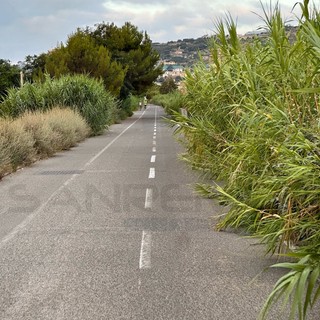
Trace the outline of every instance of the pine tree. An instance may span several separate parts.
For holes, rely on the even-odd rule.
[[[65,45],[62,44],[47,55],[46,64],[46,71],[52,76],[59,76],[70,73],[73,74],[86,74],[93,77],[103,79],[106,89],[114,95],[119,96],[121,88],[123,84],[125,74],[125,70],[121,64],[112,60],[112,56],[108,49],[103,46],[97,44],[91,36],[84,32],[78,29],[76,33],[70,35]]]
[[[87,34],[90,34],[95,40],[98,45],[102,45],[110,51],[113,60],[121,63],[126,72],[125,78],[121,90],[121,98],[126,98],[130,93],[137,94],[141,94],[147,90],[162,72],[162,66],[157,64],[161,56],[152,48],[151,43],[152,43],[147,33],[138,31],[137,27],[128,22],[120,28],[113,23],[109,24],[103,23],[96,25],[94,30],[86,29]]]

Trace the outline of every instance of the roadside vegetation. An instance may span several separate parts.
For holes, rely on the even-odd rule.
[[[5,175],[41,159],[51,156],[55,153],[72,147],[89,136],[91,131],[86,122],[77,111],[62,107],[55,107],[50,110],[44,111],[26,112],[20,117],[13,120],[12,118],[0,119],[0,179]]]
[[[283,298],[284,304],[289,303],[291,308],[290,318],[306,319],[308,309],[313,307],[320,296],[320,112],[319,102],[320,84],[320,12],[305,1],[299,4],[302,14],[295,42],[291,43],[278,6],[262,9],[266,35],[263,42],[258,39],[242,46],[236,30],[236,25],[230,15],[216,23],[217,33],[211,44],[211,65],[199,64],[186,78],[186,94],[183,102],[188,112],[187,117],[175,111],[172,125],[178,124],[179,132],[183,133],[186,150],[184,160],[203,172],[209,179],[224,181],[223,187],[216,184],[198,184],[196,188],[202,195],[218,199],[221,204],[228,206],[228,213],[219,218],[217,229],[240,228],[261,239],[262,243],[266,244],[267,252],[274,254],[287,254],[290,262],[277,264],[276,267],[286,268],[289,272],[279,280],[265,305],[260,318],[265,319],[273,302]]]
[[[183,95],[179,89],[177,85],[171,77],[166,78],[159,88],[157,86],[157,90],[153,90],[152,94],[150,94],[152,103],[162,106],[165,110],[167,114],[171,115],[175,112],[180,112],[180,109],[184,107]]]
[[[107,128],[107,126],[113,123],[117,114],[117,101],[111,94],[106,91],[102,82],[88,77],[84,75],[73,75],[75,76],[66,75],[54,80],[47,76],[45,82],[26,83],[22,88],[13,88],[9,89],[6,97],[0,106],[0,113],[2,117],[7,117],[16,118],[28,111],[45,111],[50,109],[55,106],[60,105],[67,106],[72,109],[78,111],[81,116],[85,119],[94,135],[101,133]]]
[[[114,24],[99,23],[92,28],[79,29],[69,36],[65,44],[61,43],[55,49],[39,55],[27,56],[24,62],[19,65],[12,65],[8,60],[0,59],[0,177],[32,162],[38,159],[49,156],[58,151],[70,148],[89,135],[96,135],[101,134],[112,124],[118,122],[132,115],[139,105],[139,97],[143,97],[148,88],[152,87],[154,81],[162,72],[162,66],[158,64],[159,54],[152,48],[150,38],[146,32],[139,31],[137,27],[128,22],[119,28]],[[55,107],[63,106],[63,111]],[[24,79],[19,73],[23,71]]]
[[[180,108],[184,107],[182,94],[178,91],[174,91],[166,94],[160,94],[160,93],[156,95],[152,98],[152,103],[162,106],[165,109],[166,113],[170,115],[176,112],[180,112]]]

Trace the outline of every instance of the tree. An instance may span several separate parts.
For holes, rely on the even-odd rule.
[[[161,94],[166,94],[175,91],[177,88],[177,86],[173,78],[171,77],[167,77],[161,85],[159,90]]]
[[[0,100],[1,102],[1,97],[6,94],[7,90],[11,87],[19,86],[20,76],[20,72],[19,68],[15,65],[11,65],[9,60],[0,59]]]
[[[95,25],[95,30],[86,29],[86,33],[91,35],[95,40],[98,45],[101,45],[108,49],[111,53],[113,60],[119,62],[126,71],[126,73],[122,87],[120,97],[124,100],[130,93],[139,95],[146,91],[148,87],[150,87],[157,77],[162,74],[162,66],[158,64],[160,57],[158,53],[152,47],[152,43],[147,33],[138,31],[137,27],[128,22],[120,28],[113,23],[109,24],[103,23]]]
[[[121,64],[113,60],[110,52],[103,45],[98,45],[92,37],[86,33],[78,29],[76,33],[70,35],[65,45],[61,44],[47,55],[46,62],[46,71],[52,76],[58,77],[65,74],[87,74],[95,78],[99,78],[103,79],[106,89],[114,95],[118,96],[124,80],[126,70]]]
[[[26,56],[25,60],[23,64],[23,68],[22,69],[25,75],[25,79],[29,81],[43,81],[44,79],[46,59],[46,55],[47,54],[43,53],[39,55],[35,55],[31,56],[31,55]]]

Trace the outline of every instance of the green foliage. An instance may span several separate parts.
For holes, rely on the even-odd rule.
[[[208,67],[200,62],[186,78],[186,95],[184,101],[188,114],[187,118],[175,112],[172,124],[179,124],[179,132],[184,133],[184,141],[187,151],[185,158],[192,166],[201,170],[210,178],[225,180],[224,186],[198,185],[197,190],[206,196],[217,198],[230,209],[216,227],[221,230],[228,227],[241,228],[261,238],[262,242],[266,244],[267,251],[273,253],[286,251],[294,246],[298,246],[298,252],[303,260],[296,264],[300,271],[280,280],[267,303],[265,311],[271,306],[270,302],[281,296],[285,297],[285,302],[289,302],[288,296],[292,297],[292,315],[297,311],[300,319],[319,297],[316,293],[312,304],[309,296],[304,295],[306,303],[301,304],[302,295],[307,293],[309,284],[319,277],[317,270],[319,262],[320,218],[320,121],[320,112],[318,98],[320,90],[320,14],[316,9],[308,10],[304,7],[308,1],[301,5],[306,16],[300,22],[299,30],[294,43],[290,42],[278,6],[268,9],[263,8],[266,36],[263,43],[259,39],[242,46],[237,36],[235,24],[230,16],[216,23],[217,35],[212,41],[212,64]],[[300,269],[300,264],[306,264],[306,271]]]
[[[20,76],[20,71],[17,66],[15,66],[11,65],[9,61],[1,59],[0,60],[0,102],[2,98],[6,93],[9,88],[19,86]]]
[[[112,60],[119,62],[126,71],[123,85],[122,85],[120,97],[124,99],[131,93],[135,95],[141,95],[151,86],[154,81],[162,72],[162,66],[157,64],[159,60],[159,55],[152,47],[152,43],[147,33],[139,32],[137,28],[127,21],[122,27],[117,27],[114,23],[108,24],[105,23],[97,24],[93,30],[86,29],[86,33],[93,37],[98,45],[102,45],[110,51],[112,56]]]
[[[152,84],[154,85],[150,86],[146,92],[147,99],[150,100],[155,96],[159,94],[160,93],[159,90],[159,86],[156,84]]]
[[[123,120],[129,116],[129,117],[133,115],[133,110],[136,110],[139,104],[139,98],[136,96],[131,95],[126,98],[127,99],[122,100],[120,105],[119,112],[119,116],[120,120]]]
[[[11,117],[17,117],[27,111],[47,110],[57,105],[67,106],[79,112],[85,119],[91,128],[93,134],[99,134],[109,125],[114,122],[117,111],[117,103],[113,97],[105,90],[103,82],[82,75],[70,76],[70,75],[51,80],[48,76],[44,83],[25,84],[21,89],[10,89],[6,98],[0,106],[0,112],[5,115]]]
[[[123,83],[126,69],[121,64],[111,59],[111,54],[105,47],[96,44],[94,40],[91,36],[80,30],[75,33],[70,35],[65,46],[62,44],[47,54],[45,67],[47,71],[51,76],[60,77],[61,75],[72,74],[86,74],[97,79],[102,78],[106,89],[114,95],[118,96]]]
[[[28,55],[25,59],[23,68],[24,76],[25,74],[25,79],[29,82],[38,81],[43,82],[45,79],[45,70],[46,58],[46,54],[43,53],[39,55],[32,55],[34,56]]]
[[[184,108],[184,100],[183,95],[179,92],[177,91],[166,94],[159,94],[154,96],[151,101],[155,104],[162,106],[168,114],[176,113],[180,113],[180,108]]]
[[[171,77],[167,77],[161,85],[159,90],[161,94],[165,94],[170,93],[176,90],[177,88],[177,86],[173,78]]]
[[[50,156],[59,151],[72,147],[89,135],[90,130],[84,119],[76,112],[69,109],[53,108],[54,109],[44,112],[39,111],[35,112],[28,112],[15,120],[7,119],[0,119],[0,179],[6,174],[13,172],[19,168],[30,164],[36,160]]]
[[[272,266],[273,267],[285,268],[290,270],[287,274],[280,278],[275,285],[274,289],[267,299],[260,315],[260,319],[266,319],[267,315],[272,303],[276,302],[282,296],[284,300],[284,304],[288,303],[291,296],[293,299],[289,316],[289,319],[295,319],[295,315],[298,314],[299,320],[303,320],[307,319],[307,313],[308,309],[314,307],[317,300],[320,296],[320,284],[318,280],[320,276],[320,251],[311,253],[307,248],[297,253],[290,254],[289,256],[299,259],[298,262],[283,263],[279,263]]]
[[[142,94],[152,85],[154,81],[162,72],[162,66],[158,65],[159,55],[152,47],[151,41],[147,33],[140,32],[135,26],[128,22],[120,28],[113,24],[98,23],[93,29],[88,28],[85,30],[78,29],[74,34],[70,35],[65,45],[62,44],[47,54],[45,67],[47,72],[52,76],[58,77],[68,74],[86,74],[98,79],[103,79],[106,89],[116,96],[124,100],[131,94],[138,95]]]
[[[138,96],[132,95],[130,95],[127,99],[129,102],[129,107],[131,112],[134,111],[138,110],[139,106],[139,102],[142,101],[142,98]]]

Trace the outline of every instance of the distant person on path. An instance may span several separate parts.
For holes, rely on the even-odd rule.
[[[142,103],[143,102],[139,101],[139,110],[142,110]]]
[[[147,98],[145,95],[144,100],[144,109],[146,109],[147,105]]]

